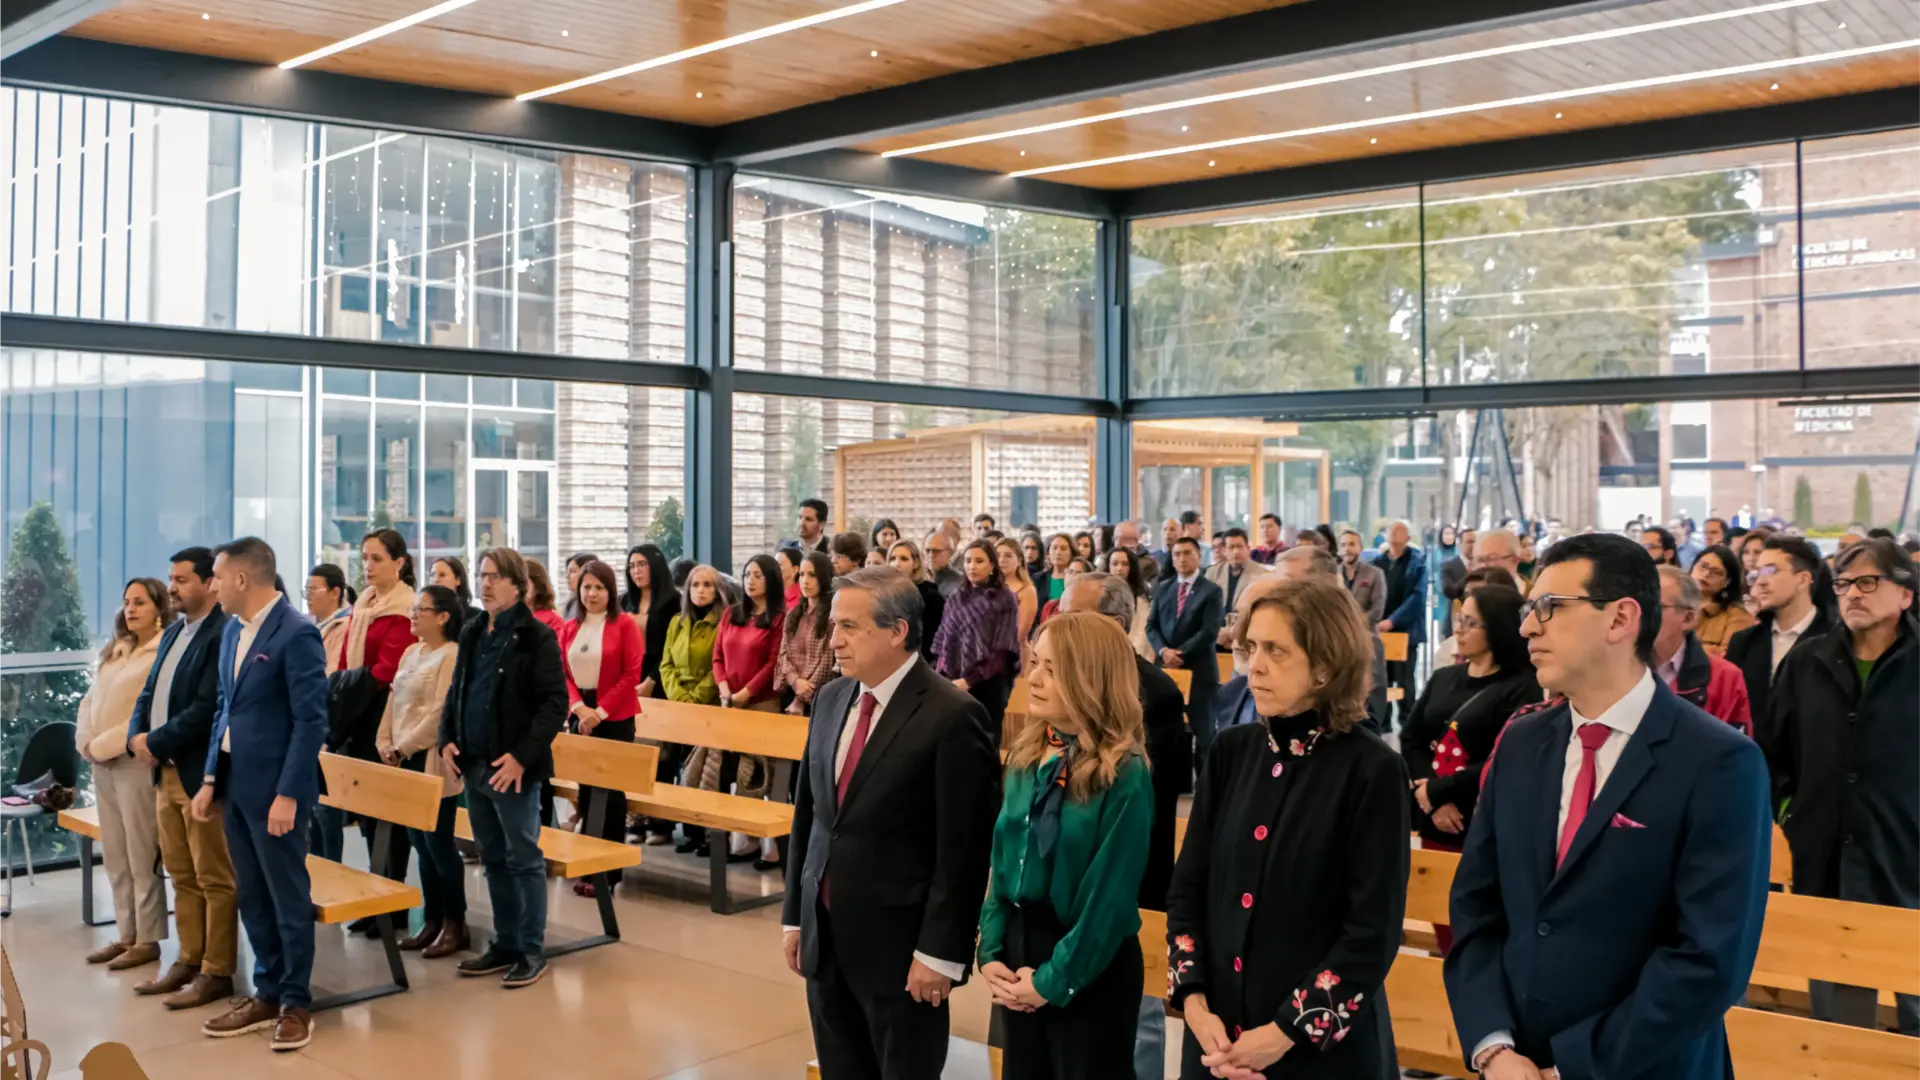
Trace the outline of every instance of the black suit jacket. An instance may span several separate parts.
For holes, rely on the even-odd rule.
[[[798,776],[783,923],[801,928],[802,973],[815,978],[820,968],[819,897],[823,878],[832,873],[831,903],[840,944],[834,955],[850,985],[864,997],[902,990],[914,952],[965,966],[972,960],[987,879],[992,828],[1000,806],[1000,768],[984,707],[915,657],[891,700],[878,717],[853,773],[844,805],[838,802],[834,764],[844,724],[857,722],[858,680],[842,677],[821,688],[813,709],[807,746]]]
[[[1174,865],[1174,824],[1180,796],[1191,773],[1190,745],[1184,714],[1185,705],[1177,685],[1164,671],[1136,655],[1148,757],[1151,765],[1155,803],[1151,819],[1149,853],[1139,892],[1139,906],[1152,910],[1165,911],[1167,889]]]
[[[483,610],[463,624],[448,694],[442,710],[439,745],[453,744],[460,751],[458,766],[463,774],[472,769],[488,776],[491,763],[471,759],[472,750],[461,744],[466,715],[471,710],[484,710],[492,724],[492,753],[511,753],[523,768],[528,782],[547,781],[553,774],[552,742],[564,726],[569,704],[565,676],[556,636],[523,606],[493,682],[491,700],[483,702],[468,699],[469,669],[478,659],[490,619]]]
[[[1148,642],[1157,654],[1160,649],[1170,647],[1180,651],[1184,667],[1194,672],[1188,704],[1189,716],[1206,716],[1219,683],[1216,653],[1218,632],[1225,623],[1224,592],[1203,574],[1195,578],[1184,610],[1178,610],[1178,578],[1170,575],[1161,581],[1152,596],[1147,627]]]
[[[157,680],[163,664],[187,624],[180,618],[167,628],[129,721],[128,742],[137,734],[148,733],[148,751],[165,766],[173,766],[188,797],[195,795],[202,782],[218,700],[218,650],[229,616],[216,603],[190,641],[176,666],[167,701],[168,715],[157,731],[153,729],[151,711]],[[161,775],[156,767],[153,780],[158,785]],[[226,759],[223,753],[220,766],[224,770]]]
[[[1732,635],[1727,644],[1725,659],[1741,670],[1748,690],[1750,712],[1756,726],[1756,738],[1767,716],[1775,667],[1772,662],[1772,632],[1775,620],[1775,612],[1762,612],[1754,624]],[[1789,651],[1790,656],[1833,627],[1833,622],[1826,609],[1816,605],[1813,620]]]

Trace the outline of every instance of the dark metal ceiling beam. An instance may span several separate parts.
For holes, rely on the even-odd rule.
[[[1106,218],[1113,216],[1117,203],[1113,192],[1057,182],[1027,178],[1012,178],[1003,174],[942,163],[906,158],[887,159],[873,154],[848,150],[827,150],[766,163],[749,170],[752,174],[1010,207],[1079,217]]]
[[[1294,199],[1595,165],[1689,153],[1724,150],[1920,125],[1920,85],[1850,95],[1554,134],[1269,170],[1135,189],[1118,193],[1118,201],[1126,217],[1138,218],[1258,205]]]
[[[7,59],[47,39],[64,32],[96,14],[114,7],[119,0],[0,0],[0,59]]]
[[[708,128],[555,104],[302,69],[286,71],[270,65],[68,37],[51,38],[9,60],[0,75],[7,85],[371,127],[680,162],[705,160],[712,134]]]
[[[1647,0],[1347,0],[1316,0],[860,93],[737,122],[719,129],[714,156],[743,165],[851,145],[893,135],[1193,81],[1281,64],[1343,55],[1553,17],[1630,6]]]

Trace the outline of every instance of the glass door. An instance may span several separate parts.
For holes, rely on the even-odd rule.
[[[470,549],[475,559],[489,547],[506,546],[552,567],[553,464],[548,462],[489,462],[472,468],[473,516],[470,521]]]

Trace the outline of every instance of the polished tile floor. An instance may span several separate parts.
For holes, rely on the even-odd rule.
[[[718,916],[706,909],[706,862],[650,846],[645,864],[615,894],[623,941],[559,958],[541,985],[508,993],[492,979],[461,980],[447,961],[406,960],[413,988],[408,992],[320,1015],[312,1045],[296,1054],[272,1055],[263,1034],[216,1042],[199,1034],[199,1026],[216,1008],[181,1015],[130,992],[153,968],[115,974],[83,963],[84,953],[112,938],[113,928],[80,925],[78,871],[44,874],[33,887],[18,882],[15,914],[0,927],[27,1000],[30,1033],[52,1049],[55,1080],[79,1080],[78,1061],[103,1040],[128,1043],[153,1080],[206,1080],[211,1076],[378,1080],[487,1080],[494,1077],[612,1075],[627,1080],[800,1080],[812,1051],[802,982],[787,971],[779,951],[779,909],[776,904],[733,916]],[[347,936],[340,927],[317,927],[316,987],[327,991],[383,981],[386,967],[379,943]],[[988,999],[976,981],[953,998],[955,1049],[945,1075],[960,1080],[985,1080]],[[554,880],[550,897],[550,939],[562,940],[598,930],[597,908]],[[736,894],[780,888],[777,877],[734,869]],[[485,885],[476,866],[469,871],[468,892],[476,925],[487,922]],[[100,911],[110,910],[104,871],[95,871]],[[163,948],[163,964],[175,955],[171,942]]]

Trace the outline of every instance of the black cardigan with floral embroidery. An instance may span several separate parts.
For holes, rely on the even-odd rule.
[[[1277,1022],[1296,1045],[1265,1071],[1265,1076],[1389,1080],[1399,1075],[1382,985],[1402,939],[1410,829],[1405,766],[1397,753],[1364,729],[1335,735],[1313,714],[1227,729],[1215,739],[1196,790],[1187,833],[1168,894],[1169,994],[1177,1004],[1194,991],[1204,991],[1209,1010],[1222,1019],[1229,1034]],[[1197,1043],[1188,1035],[1183,1076],[1199,1076]]]

